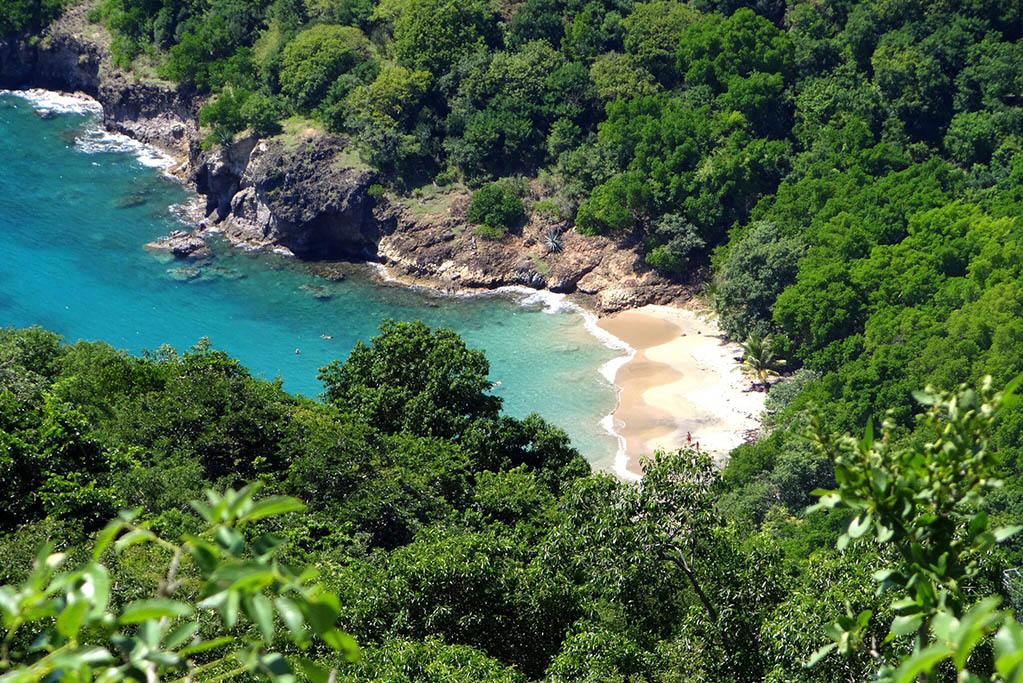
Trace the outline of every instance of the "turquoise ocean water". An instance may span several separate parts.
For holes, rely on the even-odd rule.
[[[583,314],[537,296],[440,297],[397,287],[379,286],[357,272],[337,284],[304,273],[300,264],[272,255],[256,255],[224,246],[217,247],[213,265],[192,281],[178,281],[168,272],[182,264],[163,262],[143,250],[141,245],[182,225],[173,207],[192,198],[186,188],[162,173],[156,156],[128,140],[101,132],[96,114],[13,95],[0,93],[0,326],[42,325],[72,340],[101,340],[134,353],[168,343],[183,350],[208,335],[213,345],[239,358],[255,374],[270,379],[280,375],[287,390],[315,397],[322,391],[315,371],[333,359],[344,358],[357,340],[369,340],[383,317],[454,328],[473,347],[485,350],[507,413],[520,417],[535,411],[567,431],[578,448],[596,466],[611,467],[618,443],[600,424],[615,405],[614,388],[597,369],[622,355],[589,332]],[[46,105],[60,112],[46,119],[33,110]]]

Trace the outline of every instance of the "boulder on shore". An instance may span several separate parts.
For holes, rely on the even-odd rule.
[[[212,252],[203,239],[191,233],[180,230],[174,230],[169,236],[163,237],[148,243],[143,247],[149,251],[160,253],[167,253],[179,259],[196,260],[203,260],[212,256]]]

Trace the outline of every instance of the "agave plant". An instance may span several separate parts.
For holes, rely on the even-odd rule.
[[[554,230],[549,230],[544,235],[543,240],[548,253],[559,253],[563,250],[562,234],[560,231]]]

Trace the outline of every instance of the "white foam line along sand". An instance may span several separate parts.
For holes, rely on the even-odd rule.
[[[614,429],[625,442],[624,453],[617,461],[616,470],[620,476],[634,478],[641,474],[640,459],[658,449],[670,450],[690,445],[710,453],[720,461],[759,427],[765,394],[747,391],[751,382],[740,372],[739,345],[725,342],[711,316],[693,311],[662,306],[647,306],[601,320],[600,327],[632,346],[636,351],[618,370],[614,378],[619,390],[619,404],[614,413]]]
[[[622,366],[634,358],[636,352],[629,344],[602,327],[599,318],[593,313],[570,301],[565,294],[537,290],[523,286],[506,286],[484,291],[466,291],[450,290],[440,287],[409,282],[394,276],[384,264],[371,263],[381,280],[437,294],[456,297],[505,296],[515,296],[523,306],[542,304],[546,313],[569,312],[577,313],[583,316],[585,329],[607,347],[624,353],[599,366],[598,373],[620,394],[620,388],[615,385],[615,378]],[[614,470],[622,479],[635,480],[639,478],[638,474],[627,469],[626,440],[616,429],[613,413],[603,417],[597,425],[617,440]]]

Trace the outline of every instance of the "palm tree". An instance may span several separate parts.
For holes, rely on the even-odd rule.
[[[771,349],[771,337],[759,334],[753,332],[741,346],[743,353],[742,366],[744,371],[755,378],[760,384],[766,386],[768,376],[774,372],[774,367],[780,362]]]

